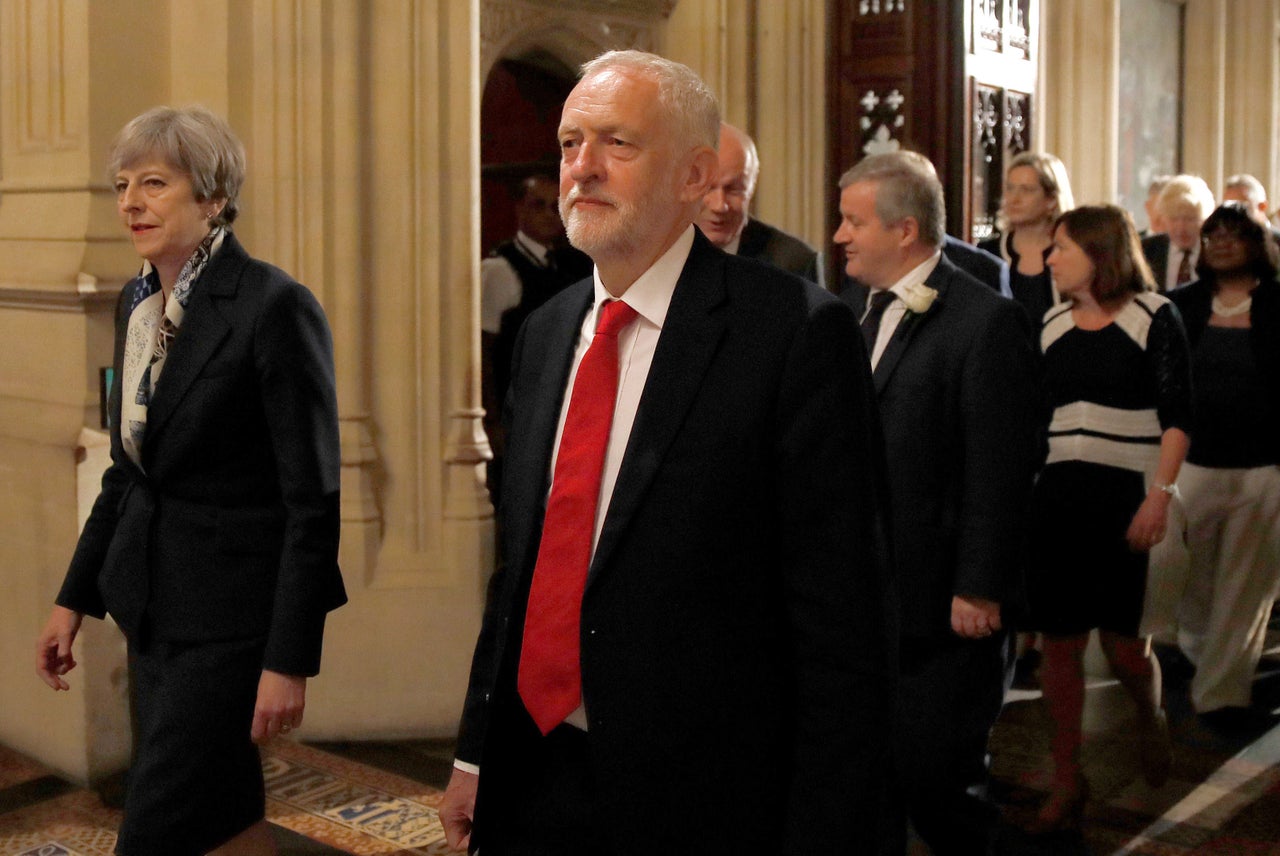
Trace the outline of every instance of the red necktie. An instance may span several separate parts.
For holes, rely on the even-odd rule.
[[[578,367],[558,451],[527,608],[518,676],[518,691],[528,711],[545,736],[579,706],[581,699],[580,649],[581,604],[590,562],[602,472],[617,393],[619,366],[617,335],[638,314],[619,300],[604,303],[595,336]]]

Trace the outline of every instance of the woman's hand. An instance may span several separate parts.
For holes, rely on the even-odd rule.
[[[83,614],[55,604],[43,630],[38,638],[36,648],[36,670],[43,681],[55,690],[69,690],[69,684],[61,678],[76,666],[72,651],[72,646],[82,622]]]
[[[1166,532],[1167,511],[1171,498],[1169,494],[1157,488],[1152,488],[1136,513],[1127,530],[1126,537],[1131,550],[1135,552],[1147,552],[1164,539]]]
[[[286,733],[300,726],[305,705],[306,677],[286,675],[265,669],[261,675],[251,732],[253,742],[261,744],[273,739],[278,733]]]

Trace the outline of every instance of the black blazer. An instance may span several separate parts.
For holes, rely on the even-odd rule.
[[[1262,282],[1253,292],[1250,313],[1250,340],[1259,372],[1276,398],[1280,400],[1280,281]],[[1196,280],[1168,294],[1182,316],[1193,357],[1195,350],[1212,314],[1213,289],[1206,280]]]
[[[903,637],[934,639],[951,634],[950,609],[953,595],[982,596],[1018,610],[1023,596],[1021,563],[1025,513],[1037,459],[1037,359],[1024,310],[957,268],[944,255],[925,283],[939,294],[927,313],[903,317],[873,374],[884,432],[891,503],[891,528]],[[866,290],[852,287],[841,295],[862,316]]]
[[[847,308],[823,290],[760,263],[722,253],[699,233],[675,289],[592,563],[582,606],[582,683],[603,826],[612,832],[617,853],[693,852],[751,854],[874,853],[894,671],[889,585],[878,531],[877,464],[869,378],[856,324]],[[501,515],[508,562],[491,586],[458,741],[457,757],[481,765],[474,841],[483,851],[487,818],[502,815],[496,795],[515,760],[511,735],[523,713],[515,687],[523,620],[545,507],[551,452],[576,336],[594,294],[590,280],[564,291],[531,316],[521,333],[508,400],[509,438]]]
[[[799,239],[751,217],[742,230],[737,254],[742,257],[756,259],[797,275],[820,286],[824,285],[821,254]]]
[[[1141,248],[1153,275],[1157,292],[1164,293],[1171,242],[1169,235],[1164,233],[1150,235],[1141,239]]]
[[[250,258],[229,232],[194,288],[149,408],[141,470],[123,451],[120,436],[120,379],[131,297],[141,280],[132,280],[122,292],[116,315],[115,382],[109,402],[112,463],[80,538],[57,603],[99,618],[109,611],[127,636],[191,642],[267,636],[264,668],[305,677],[317,673],[325,614],[347,599],[338,567],[340,458],[331,338],[322,310],[309,291],[276,268]]]
[[[1010,269],[1008,264],[999,256],[950,235],[944,235],[943,253],[952,263],[1003,296],[1012,297],[1009,282]]]

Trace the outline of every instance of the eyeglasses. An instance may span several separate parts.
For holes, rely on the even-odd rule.
[[[1244,242],[1242,236],[1234,232],[1220,230],[1202,236],[1202,241],[1204,245],[1215,244],[1236,244]]]

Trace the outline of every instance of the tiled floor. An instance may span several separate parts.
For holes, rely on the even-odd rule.
[[[1101,856],[1107,854],[1154,856],[1280,856],[1280,716],[1266,712],[1280,710],[1280,647],[1274,647],[1264,661],[1255,690],[1259,721],[1231,736],[1207,728],[1189,708],[1185,683],[1171,675],[1165,693],[1175,745],[1172,779],[1161,789],[1146,788],[1138,775],[1131,712],[1121,690],[1111,682],[1090,685],[1090,706],[1105,713],[1106,728],[1092,728],[1083,756],[1093,795],[1085,816],[1084,833],[1032,839],[1019,828],[1033,816],[1048,784],[1048,723],[1037,691],[1013,693],[993,737],[993,794],[1005,810],[1004,853],[1031,856]],[[264,753],[269,816],[283,856],[362,854],[369,856],[434,856],[447,852],[435,811],[450,771],[452,747],[448,741],[417,740],[396,742],[301,744],[279,740]],[[0,746],[0,856],[105,856],[112,851],[119,814],[91,792],[78,789],[28,760]]]
[[[276,741],[265,751],[263,763],[268,799],[267,812],[283,856],[310,854],[359,854],[363,856],[432,856],[447,852],[435,810],[442,793],[438,787],[292,741]],[[70,786],[13,752],[0,748],[0,856],[107,856],[112,853],[120,811],[105,806],[97,794]]]
[[[1087,734],[1083,760],[1092,795],[1084,817],[1083,833],[1032,839],[1019,830],[1035,813],[1049,785],[1049,723],[1038,692],[1013,693],[992,736],[993,792],[1003,806],[1008,827],[1004,842],[1008,853],[1032,856],[1135,854],[1154,856],[1257,854],[1280,856],[1280,714],[1280,649],[1273,649],[1261,666],[1255,688],[1256,721],[1228,735],[1205,726],[1190,707],[1185,679],[1170,673],[1164,685],[1174,747],[1174,761],[1170,780],[1158,790],[1147,787],[1139,775],[1135,720],[1126,695],[1114,681],[1089,686],[1090,706],[1111,713],[1110,721]]]

